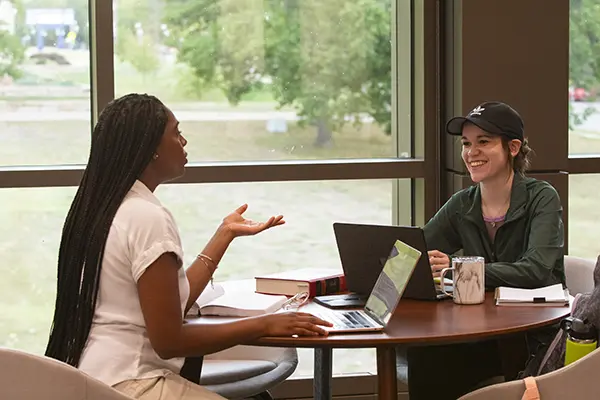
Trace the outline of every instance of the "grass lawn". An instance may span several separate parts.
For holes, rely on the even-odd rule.
[[[266,130],[264,121],[182,121],[180,127],[188,142],[186,148],[190,162],[209,161],[258,161],[304,159],[355,158],[392,157],[394,153],[391,137],[384,134],[375,125],[367,124],[361,128],[346,127],[340,132],[333,133],[332,146],[317,148],[313,145],[316,133],[313,127],[300,128],[292,121],[287,133],[270,133]],[[90,143],[90,130],[89,121],[45,121],[43,122],[0,122],[0,137],[3,144],[0,148],[0,163],[4,165],[31,165],[82,164],[87,161]],[[177,114],[176,104],[173,108]]]

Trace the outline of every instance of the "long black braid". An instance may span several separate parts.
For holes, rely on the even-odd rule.
[[[63,227],[58,260],[58,278],[55,311],[48,344],[45,355],[77,367],[91,329],[99,286],[99,279],[106,241],[115,215],[127,193],[151,161],[164,132],[168,118],[165,106],[155,97],[143,94],[128,94],[111,102],[102,112],[92,134],[91,148],[87,166]]]

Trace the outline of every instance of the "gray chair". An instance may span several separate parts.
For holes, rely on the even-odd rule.
[[[133,400],[107,385],[85,374],[74,367],[51,358],[31,354],[15,350],[0,348],[0,399],[6,400]]]
[[[597,260],[566,255],[564,258],[564,262],[567,288],[569,289],[570,294],[574,296],[578,293],[583,293],[592,292],[594,286],[593,274]]]
[[[600,368],[600,348],[592,353],[565,367],[535,378],[540,395],[541,400],[584,399],[596,399],[600,390],[600,380],[598,380],[598,372]],[[526,387],[522,379],[490,386],[480,389],[463,396],[458,400],[521,400]]]
[[[228,399],[240,399],[251,398],[263,400],[272,399],[269,390],[289,377],[296,369],[298,362],[296,349],[290,348],[276,348],[245,346],[236,346],[217,353],[205,356],[200,379],[200,384],[210,390]]]

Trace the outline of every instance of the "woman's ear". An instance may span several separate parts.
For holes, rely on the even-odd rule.
[[[522,145],[522,143],[521,141],[517,139],[513,139],[508,142],[508,147],[512,157],[516,157],[519,152]]]

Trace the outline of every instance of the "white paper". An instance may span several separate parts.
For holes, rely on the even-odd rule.
[[[225,292],[223,287],[219,284],[214,284],[214,288],[210,282],[205,288],[193,305],[190,308],[186,316],[189,317],[197,317],[199,314],[199,308],[219,297],[223,296]]]
[[[287,299],[285,296],[279,296],[254,293],[247,293],[231,292],[223,295],[210,301],[201,307],[201,311],[202,315],[237,316],[252,316],[275,312],[280,308]]]
[[[563,288],[562,283],[535,289],[523,289],[517,288],[499,287],[497,299],[500,302],[529,302],[533,303],[533,298],[544,298],[546,302],[567,302],[569,297]]]
[[[224,295],[225,292],[223,286],[219,284],[214,284],[214,288],[209,282],[204,291],[200,295],[196,301],[196,304],[201,307],[206,304],[215,299]]]

